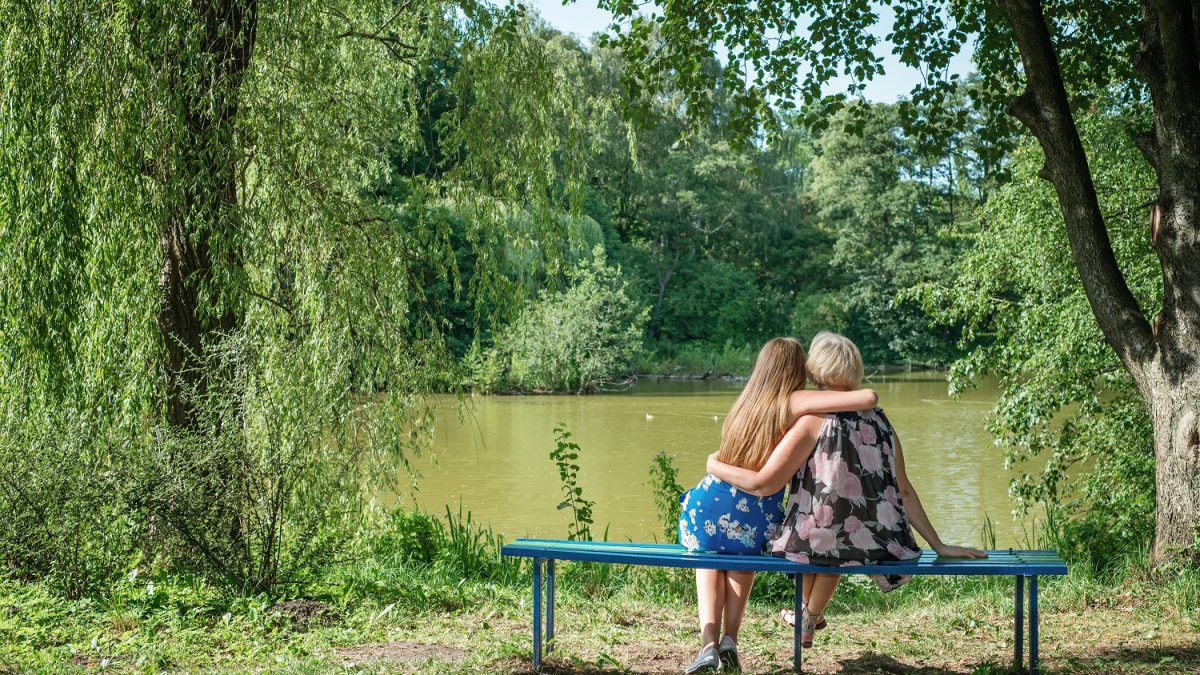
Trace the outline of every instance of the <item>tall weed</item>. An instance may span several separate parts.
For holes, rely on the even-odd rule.
[[[650,479],[647,483],[651,488],[659,520],[662,525],[665,540],[671,543],[678,543],[678,526],[681,510],[680,495],[685,491],[678,481],[678,471],[673,464],[673,458],[661,450],[655,455],[650,468]]]
[[[564,422],[554,429],[556,445],[554,450],[550,453],[550,458],[555,461],[559,472],[561,487],[565,498],[558,506],[558,510],[571,509],[572,521],[568,526],[568,539],[590,541],[592,537],[591,528],[593,521],[592,510],[595,502],[583,497],[582,487],[578,483],[578,473],[580,468],[577,462],[581,450],[579,445],[570,440],[572,435],[567,429]]]

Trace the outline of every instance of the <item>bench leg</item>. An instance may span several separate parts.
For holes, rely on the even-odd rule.
[[[1018,574],[1015,578],[1014,609],[1014,669],[1019,672],[1024,667],[1023,641],[1024,635],[1024,576]]]
[[[1038,668],[1038,578],[1036,575],[1030,577],[1029,629],[1029,642],[1030,660],[1029,671],[1030,675],[1036,675]]]
[[[801,632],[803,601],[802,596],[803,582],[801,574],[796,574],[794,579],[795,583],[794,610],[794,626],[793,631],[794,647],[793,652],[794,670],[797,674],[802,672],[802,655]]]
[[[546,561],[546,576],[547,588],[546,611],[547,620],[546,623],[546,652],[549,653],[553,650],[554,646],[555,588],[555,562],[552,558]]]
[[[540,670],[542,661],[542,646],[541,642],[542,634],[542,609],[541,605],[542,599],[542,559],[533,558],[532,583],[533,589],[533,603],[532,607],[533,615],[532,635],[533,645],[533,664],[535,671]]]

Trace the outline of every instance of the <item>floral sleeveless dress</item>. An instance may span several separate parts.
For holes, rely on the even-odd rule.
[[[895,437],[891,426],[880,408],[871,411],[834,413],[827,416],[816,446],[809,459],[792,480],[785,509],[785,519],[778,536],[769,543],[772,554],[797,562],[835,566],[857,565],[869,562],[912,559],[921,555],[901,500],[895,469]],[[910,577],[898,575],[872,575],[872,579],[886,592],[908,581]]]
[[[681,510],[679,525],[679,542],[690,551],[699,551],[757,555],[764,553],[766,543],[776,535],[783,516],[783,489],[773,495],[761,497],[743,491],[710,475],[706,475],[697,486],[680,496]]]

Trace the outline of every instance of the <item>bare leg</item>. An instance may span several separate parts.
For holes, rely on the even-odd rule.
[[[803,574],[802,600],[806,606],[809,603],[816,575],[814,574]]]
[[[716,645],[719,641],[721,616],[725,605],[726,587],[726,572],[718,570],[696,569],[697,598],[701,631],[702,648]]]
[[[736,641],[746,606],[751,592],[755,577],[755,572],[726,571],[726,586],[724,612],[724,634],[730,636]]]
[[[810,614],[819,615],[823,613],[832,597],[842,575],[830,574],[817,574],[811,588],[808,593],[807,607]]]

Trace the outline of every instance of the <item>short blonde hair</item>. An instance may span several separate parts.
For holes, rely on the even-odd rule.
[[[860,351],[852,341],[842,335],[827,331],[821,331],[812,339],[806,365],[809,379],[820,388],[838,390],[854,390],[860,386],[864,376],[864,367]]]

